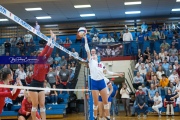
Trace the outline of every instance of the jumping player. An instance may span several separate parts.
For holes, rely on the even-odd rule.
[[[26,98],[23,99],[21,107],[18,112],[18,120],[32,120],[31,112],[32,106],[31,98],[29,96],[27,91],[25,91],[24,96]],[[41,120],[40,116],[38,112],[36,112],[36,120]]]
[[[3,108],[5,104],[5,98],[7,97],[13,100],[15,100],[20,92],[20,89],[15,89],[17,90],[13,89],[12,91],[8,88],[0,88],[0,104],[1,102],[0,107],[0,115],[2,112]],[[10,81],[14,80],[13,79],[13,75],[12,71],[8,68],[3,68],[2,70],[1,68],[0,75],[0,80],[1,78],[0,84],[8,85]],[[19,79],[17,77],[16,83],[17,81],[17,86],[20,86],[21,84]]]
[[[29,90],[29,94],[32,101],[32,108],[31,112],[32,120],[36,120],[36,114],[38,106],[38,103],[40,108],[40,113],[42,120],[46,120],[46,115],[45,110],[46,112],[45,105],[45,92],[42,90]],[[47,62],[47,64],[35,64],[33,74],[33,79],[30,85],[32,87],[38,87],[43,88],[44,80],[45,82],[45,77],[48,72],[50,66]],[[44,49],[40,53],[38,56],[42,57],[47,61],[48,58],[50,57],[53,50],[54,46],[52,43],[52,38],[55,42],[56,41],[56,37],[52,31],[50,31],[51,37]]]
[[[98,99],[99,93],[100,93],[104,107],[106,118],[107,120],[111,120],[110,119],[109,109],[110,107],[108,103],[108,97],[107,93],[106,84],[104,80],[103,66],[102,65],[98,63],[96,52],[96,50],[94,49],[91,50],[91,53],[87,42],[87,38],[85,34],[84,38],[85,40],[85,50],[86,50],[89,63],[90,72],[91,76],[91,85],[92,85],[91,87],[93,99],[94,105],[93,104],[94,114],[94,120],[97,120],[97,115],[98,103]]]

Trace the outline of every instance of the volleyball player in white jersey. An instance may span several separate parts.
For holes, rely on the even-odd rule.
[[[107,93],[106,86],[104,79],[104,75],[102,66],[99,64],[98,63],[96,52],[96,50],[94,49],[91,50],[91,53],[87,42],[87,38],[85,34],[84,38],[85,40],[85,50],[86,50],[89,63],[90,72],[91,76],[91,87],[93,99],[94,105],[93,104],[94,116],[94,120],[97,120],[97,116],[98,102],[98,97],[100,92],[100,96],[101,95],[104,106],[106,118],[108,120],[110,120],[109,106],[108,101],[108,97]]]
[[[113,88],[111,83],[107,77],[106,78],[107,75],[114,76],[120,76],[121,77],[125,74],[121,73],[115,73],[107,70],[103,63],[101,62],[99,62],[99,65],[103,66],[104,79],[106,84],[107,91],[108,99],[109,106],[111,106],[111,100],[112,102],[111,93],[113,92]],[[99,94],[99,104],[98,102],[99,110],[99,120],[104,120],[105,118],[104,119],[105,116],[103,107],[102,98]]]

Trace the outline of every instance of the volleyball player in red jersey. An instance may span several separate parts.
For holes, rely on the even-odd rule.
[[[21,107],[18,112],[18,120],[32,120],[31,112],[32,106],[31,98],[29,96],[27,92],[25,92],[24,96],[25,94],[25,98],[23,99]],[[41,120],[41,118],[38,112],[36,112],[36,120]]]
[[[15,90],[14,88],[12,91],[8,88],[0,88],[0,114],[1,114],[5,104],[5,98],[7,97],[13,100],[15,100],[20,92],[20,89]],[[8,68],[3,68],[2,70],[1,68],[0,75],[0,80],[1,78],[0,84],[3,84],[8,85],[10,81],[14,80],[13,79],[13,75],[12,71]],[[16,82],[18,83],[15,85],[20,86],[20,80],[17,78]]]
[[[46,112],[45,105],[45,92],[42,90],[29,90],[29,94],[32,102],[32,107],[31,112],[32,120],[36,120],[36,114],[38,106],[38,103],[40,108],[40,113],[42,120],[46,120],[46,115],[45,110]],[[51,65],[47,63],[45,64],[35,64],[34,67],[33,75],[33,79],[30,85],[30,87],[38,87],[43,88],[44,83],[46,74],[47,74],[50,66]],[[50,31],[51,35],[51,37],[45,47],[40,53],[38,56],[43,57],[44,57],[45,61],[47,61],[49,57],[50,57],[53,50],[54,46],[52,43],[52,38],[55,42],[56,41],[56,37],[52,31]]]

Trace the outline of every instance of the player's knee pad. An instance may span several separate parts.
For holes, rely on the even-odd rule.
[[[31,111],[34,112],[38,111],[37,110],[37,108],[36,107],[32,107]]]
[[[93,110],[97,110],[98,108],[98,106],[93,105]]]
[[[104,107],[104,109],[109,109],[109,104],[105,104]]]
[[[40,112],[45,112],[46,110],[46,108],[40,108]]]

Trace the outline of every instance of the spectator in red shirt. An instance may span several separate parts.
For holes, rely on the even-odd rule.
[[[31,99],[27,93],[26,91],[24,95],[25,95],[25,98],[23,99],[21,107],[18,112],[18,120],[32,120],[31,112],[32,106],[32,104]],[[34,120],[40,120],[41,119],[39,114],[40,113],[36,112],[36,119]]]
[[[15,100],[20,92],[20,89],[14,90],[11,91],[9,88],[0,88],[0,104],[1,102],[0,107],[0,115],[2,112],[3,108],[5,104],[5,98],[7,97],[13,100]],[[8,68],[3,68],[2,70],[1,68],[0,75],[0,80],[1,78],[0,84],[3,84],[8,85],[10,81],[14,80],[13,79],[13,75],[12,71]],[[21,86],[19,85],[21,84],[19,79],[17,77],[17,86]]]
[[[42,90],[29,90],[29,94],[32,101],[32,106],[31,115],[33,120],[36,120],[36,114],[38,106],[39,104],[40,110],[40,115],[41,113],[42,120],[46,120],[46,115],[45,110],[46,112],[45,105],[45,92]],[[33,75],[33,79],[30,85],[32,87],[37,87],[42,88],[44,87],[44,83],[46,75],[47,74],[49,70],[50,64],[48,62],[45,64],[35,64],[34,67]],[[46,62],[51,55],[54,47],[54,45],[52,43],[52,38],[55,42],[56,41],[56,37],[52,31],[50,31],[51,35],[51,37],[48,42],[44,49],[40,53],[38,56],[43,57]]]

